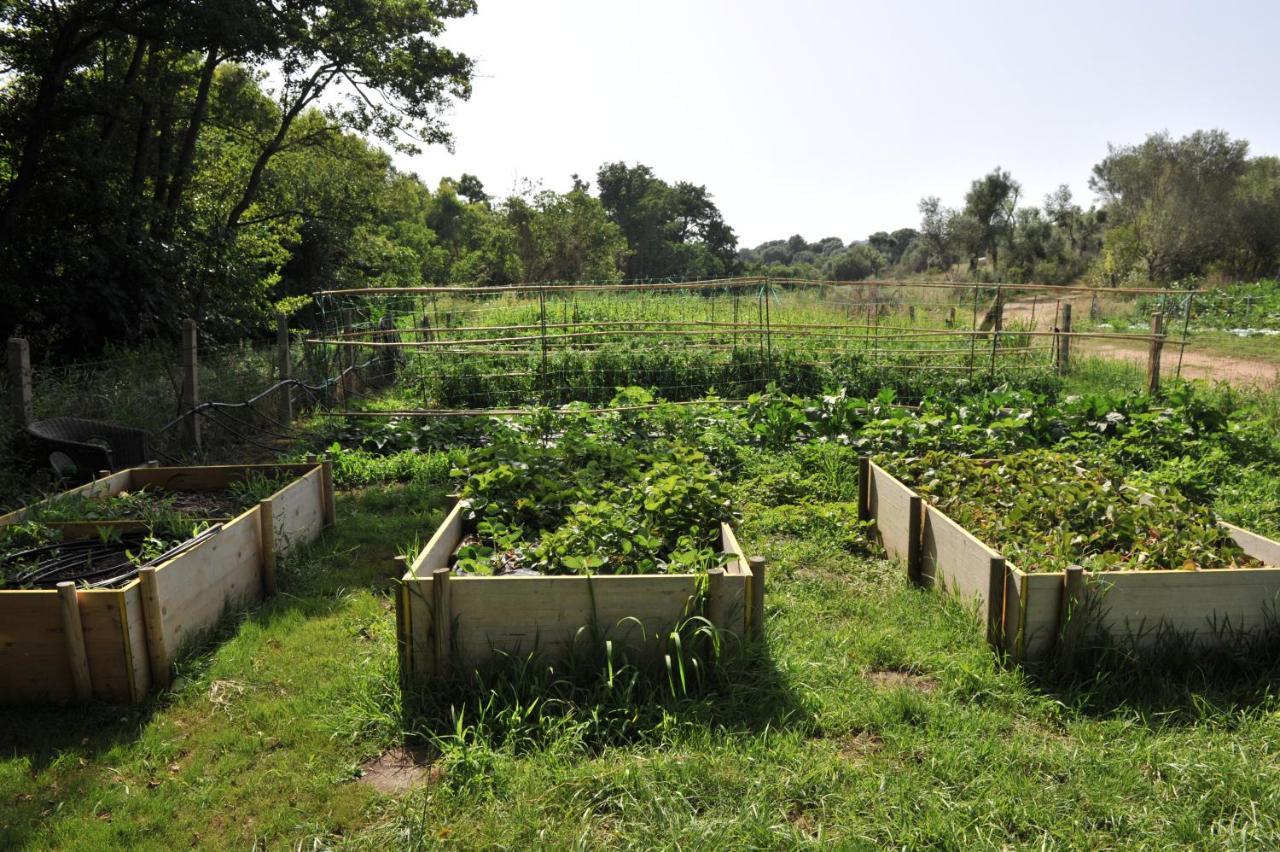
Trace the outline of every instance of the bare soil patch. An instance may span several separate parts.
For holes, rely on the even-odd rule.
[[[392,796],[399,795],[416,787],[437,783],[443,775],[443,770],[438,766],[432,765],[425,753],[416,750],[396,747],[362,764],[360,782],[368,785],[382,794]]]
[[[881,689],[908,688],[926,694],[935,691],[939,685],[938,681],[933,677],[902,670],[887,669],[870,671],[865,676],[876,687]]]

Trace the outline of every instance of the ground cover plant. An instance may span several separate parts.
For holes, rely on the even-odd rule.
[[[1090,458],[1083,467],[1074,456],[1046,450],[1029,450],[984,460],[933,452],[905,461],[881,460],[924,497],[1024,571],[1060,571],[1073,564],[1094,571],[1129,570],[1183,570],[1254,567],[1261,564],[1245,555],[1207,507],[1193,503],[1176,490],[1142,491],[1126,482],[1122,467]]]
[[[734,512],[716,471],[702,452],[683,442],[648,439],[644,444],[603,439],[572,416],[554,436],[510,429],[497,430],[491,443],[469,452],[464,466],[451,472],[462,481],[460,496],[466,501],[473,532],[458,550],[456,565],[461,572],[494,574],[523,573],[565,574],[678,573],[706,570],[724,562],[719,550],[720,522],[731,520]]]

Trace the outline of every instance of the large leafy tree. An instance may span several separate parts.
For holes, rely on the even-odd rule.
[[[1232,139],[1223,131],[1197,131],[1180,139],[1173,139],[1167,132],[1152,134],[1140,145],[1108,147],[1108,156],[1094,167],[1090,185],[1105,201],[1113,224],[1131,230],[1145,261],[1148,274],[1156,281],[1166,281],[1203,269],[1206,263],[1225,254],[1231,238],[1231,206],[1238,182],[1246,170],[1248,142]]]
[[[627,241],[630,252],[624,270],[626,278],[635,279],[675,276],[709,277],[734,271],[737,265],[735,233],[726,223],[705,186],[682,182],[671,185],[657,177],[647,165],[616,162],[603,165],[597,173],[599,197],[610,219],[617,224]]]

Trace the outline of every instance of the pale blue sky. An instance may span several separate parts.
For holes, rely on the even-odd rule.
[[[590,178],[604,161],[646,162],[664,179],[705,183],[745,246],[784,236],[863,238],[874,230],[916,225],[918,198],[932,193],[959,205],[970,180],[1000,164],[1024,185],[1024,198],[1039,205],[1045,193],[1066,181],[1086,207],[1094,199],[1086,186],[1091,166],[1105,155],[1107,143],[1139,142],[1149,131],[1221,128],[1252,143],[1252,153],[1280,154],[1280,2],[996,2],[839,3],[700,0],[481,0],[479,14],[451,25],[444,41],[479,60],[473,96],[450,115],[457,153],[435,148],[397,162],[433,184],[441,175],[477,174],[492,194],[505,194],[526,178],[563,191],[573,171]]]

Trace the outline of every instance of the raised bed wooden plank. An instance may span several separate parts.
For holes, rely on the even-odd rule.
[[[489,659],[494,651],[525,654],[535,650],[561,656],[573,648],[575,642],[588,643],[582,647],[598,648],[605,639],[638,650],[665,648],[665,637],[681,618],[696,614],[696,578],[688,575],[634,575],[583,577],[460,577],[451,579],[453,652],[463,666],[475,665]]]
[[[418,578],[407,575],[403,581],[403,592],[404,600],[403,611],[409,616],[404,626],[408,659],[402,658],[402,666],[413,678],[434,673],[435,669],[434,658],[432,598],[432,582],[430,578]]]
[[[935,585],[943,591],[977,605],[979,616],[986,628],[988,639],[998,643],[1003,629],[1005,582],[1005,562],[1001,556],[935,507],[925,505],[921,535],[920,577],[927,584]]]
[[[1099,573],[1089,576],[1089,598],[1095,606],[1096,629],[1104,630],[1117,640],[1135,647],[1144,647],[1155,641],[1162,629],[1175,631],[1194,643],[1210,644],[1219,639],[1221,631],[1229,625],[1230,631],[1253,631],[1268,625],[1268,619],[1275,619],[1280,601],[1280,568],[1220,569],[1197,571],[1136,571]],[[1229,639],[1230,632],[1220,636]]]
[[[300,476],[317,468],[317,463],[279,464],[266,463],[239,465],[212,465],[191,467],[177,466],[133,469],[132,488],[150,487],[171,490],[196,491],[223,489],[256,473],[267,477],[285,474]]]
[[[67,654],[60,606],[56,591],[51,590],[12,591],[0,596],[0,704],[38,702],[61,703],[74,699],[74,690]]]
[[[864,513],[875,521],[877,533],[889,557],[906,565],[910,576],[914,579],[920,575],[920,549],[921,501],[918,495],[872,461],[866,467],[868,479],[864,492],[867,505]]]
[[[439,568],[448,567],[450,558],[463,536],[465,524],[465,515],[469,507],[461,500],[451,510],[423,549],[415,558],[409,569],[409,576],[421,578],[429,578],[432,572]]]
[[[1280,543],[1224,521],[1218,523],[1229,532],[1235,542],[1244,550],[1246,554],[1260,561],[1267,566],[1280,567]]]
[[[149,685],[149,673],[145,653],[145,644],[141,644],[141,660],[129,645],[136,635],[135,628],[143,626],[138,584],[134,583],[124,590],[89,590],[81,593],[79,599],[94,696],[106,701],[124,703],[137,700]],[[146,684],[140,691],[139,684]]]
[[[1027,573],[1007,565],[1005,572],[1006,581],[1004,603],[1004,647],[1017,660],[1033,660],[1043,658],[1053,647],[1056,639],[1061,610],[1064,579],[1062,572],[1040,573]]]
[[[32,509],[46,505],[56,499],[76,495],[100,497],[108,497],[116,495],[133,488],[133,477],[138,468],[118,472],[102,478],[96,479],[70,490],[48,497],[0,517],[0,527],[24,521]]]
[[[226,612],[245,607],[262,599],[260,544],[260,527],[256,511],[250,511],[229,522],[217,534],[156,568],[155,581],[162,618],[162,632],[167,660],[170,664],[186,644],[214,626]]]
[[[319,536],[324,526],[325,495],[323,469],[315,467],[300,478],[288,484],[269,498],[272,504],[272,519],[275,532],[275,548],[280,553],[286,553],[293,547],[309,543]]]

